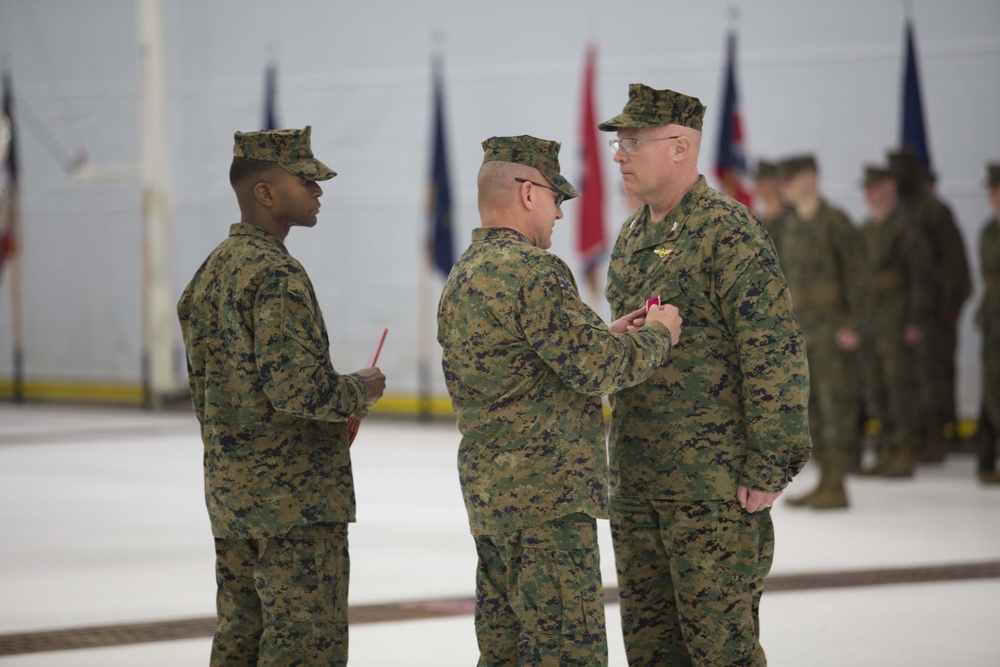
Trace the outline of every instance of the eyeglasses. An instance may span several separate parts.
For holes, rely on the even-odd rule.
[[[555,193],[555,206],[559,208],[566,198],[566,195],[549,186],[542,184],[523,178],[514,178],[516,182],[522,183],[526,182],[536,186],[550,190]]]
[[[616,152],[620,148],[629,153],[635,153],[638,149],[640,143],[653,142],[663,140],[675,139],[680,137],[680,135],[673,135],[673,136],[651,139],[637,139],[633,138],[621,139],[613,139],[609,141],[609,146]]]

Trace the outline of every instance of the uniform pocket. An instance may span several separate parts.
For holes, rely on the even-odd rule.
[[[603,632],[605,621],[599,554],[596,533],[596,520],[581,514],[576,514],[559,520],[523,530],[517,563],[518,588],[521,592],[524,630],[531,632],[567,635],[593,634]]]

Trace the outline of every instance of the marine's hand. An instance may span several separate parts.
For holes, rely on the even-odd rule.
[[[908,347],[915,347],[923,340],[923,331],[922,326],[911,324],[905,327],[903,331],[903,342]]]
[[[666,326],[671,335],[671,344],[676,346],[680,338],[683,321],[679,314],[679,310],[674,306],[670,304],[665,304],[658,306],[652,306],[646,314],[646,321],[658,322]]]
[[[784,491],[770,492],[753,490],[743,486],[739,486],[737,492],[737,499],[741,507],[749,513],[754,513],[763,509],[770,508],[773,503]]]
[[[646,309],[643,307],[632,312],[615,321],[609,326],[609,330],[615,333],[625,333],[629,331],[634,331],[642,327],[645,323],[645,319]]]
[[[838,348],[843,351],[852,351],[857,349],[861,343],[861,337],[855,330],[848,327],[840,327],[835,334],[835,342]]]
[[[370,407],[381,398],[385,388],[385,377],[378,367],[361,369],[358,373],[362,378],[365,383],[367,392],[367,398],[366,405]]]

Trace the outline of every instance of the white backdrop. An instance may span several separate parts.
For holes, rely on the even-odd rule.
[[[330,330],[334,364],[343,371],[361,367],[381,326],[391,329],[381,361],[393,396],[413,395],[417,388],[418,260],[423,234],[430,137],[430,57],[437,33],[444,53],[449,150],[456,210],[456,248],[463,249],[477,220],[474,189],[483,138],[526,133],[563,141],[563,172],[579,182],[579,123],[584,51],[588,41],[598,45],[598,115],[602,120],[621,111],[631,81],[696,95],[708,106],[701,171],[710,174],[717,138],[726,30],[735,26],[739,35],[738,80],[750,159],[813,150],[820,160],[823,191],[858,222],[864,213],[858,185],[863,162],[879,161],[898,143],[903,52],[904,4],[901,0],[759,0],[749,3],[651,1],[513,0],[492,4],[455,0],[339,1],[167,0],[165,4],[169,145],[174,191],[174,288],[177,296],[200,263],[239,215],[227,178],[233,131],[260,128],[265,63],[278,63],[278,116],[283,127],[313,126],[314,153],[341,174],[324,185],[323,209],[316,229],[292,229],[287,246],[310,272]],[[128,0],[0,0],[0,50],[15,78],[21,156],[27,380],[139,383],[141,233],[138,182],[81,183],[68,177],[65,165],[82,149],[94,163],[138,163],[139,66],[135,3]],[[956,211],[979,286],[975,244],[988,211],[983,188],[984,164],[1000,157],[1000,2],[993,0],[912,0],[929,137],[941,194]],[[979,341],[967,306],[961,324],[959,408],[967,418],[979,412]],[[0,284],[0,381],[11,376],[8,276]],[[626,213],[609,148],[605,171],[609,238]],[[574,246],[575,203],[570,202],[552,249],[580,270]],[[443,379],[434,372],[435,392],[444,395]]]

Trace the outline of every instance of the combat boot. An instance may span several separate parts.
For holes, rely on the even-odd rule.
[[[878,457],[875,463],[870,467],[859,470],[858,474],[864,476],[875,476],[884,474],[884,471],[894,456],[895,447],[883,446],[879,451]]]
[[[849,504],[844,483],[846,472],[846,465],[832,465],[823,482],[810,499],[809,506],[815,509],[834,509],[847,508]]]
[[[1000,485],[1000,472],[992,471],[979,472],[979,479],[981,483],[991,485]]]
[[[914,473],[915,464],[911,449],[904,447],[895,448],[894,454],[879,474],[885,477],[897,478],[912,477]]]
[[[925,442],[919,454],[919,462],[924,463],[939,463],[943,462],[948,452],[948,442],[941,433],[935,436],[930,436]]]
[[[810,506],[814,497],[819,494],[824,487],[828,476],[828,472],[827,467],[821,464],[820,479],[816,487],[810,492],[800,496],[794,497],[790,497],[785,501],[789,505],[795,507]]]

